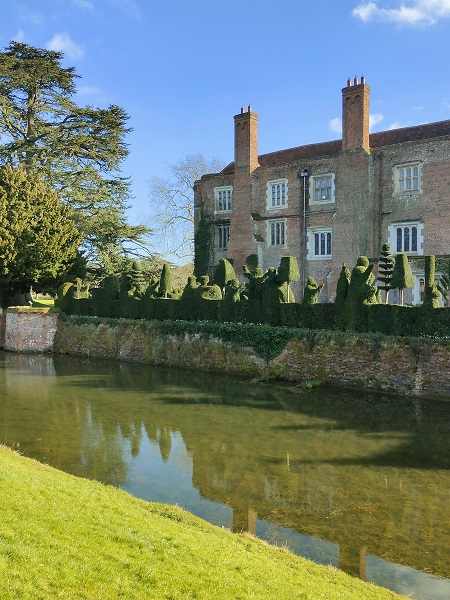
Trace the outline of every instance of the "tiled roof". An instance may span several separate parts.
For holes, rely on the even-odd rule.
[[[371,148],[378,148],[390,145],[415,141],[419,141],[436,138],[450,136],[450,120],[439,122],[390,130],[372,134],[370,136],[370,144]]]
[[[442,137],[450,137],[450,120],[433,123],[396,129],[370,134],[369,139],[370,147],[376,149],[391,145],[409,142],[420,141]],[[258,157],[260,165],[265,167],[285,163],[314,158],[322,156],[330,156],[338,154],[342,148],[342,140],[336,140],[321,143],[306,145],[261,155]],[[232,162],[221,172],[225,174],[232,174],[234,171],[234,162]]]

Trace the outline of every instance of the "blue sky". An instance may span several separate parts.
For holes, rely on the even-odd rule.
[[[151,224],[152,212],[148,181],[154,176],[168,176],[167,164],[175,163],[189,154],[201,153],[208,157],[220,157],[226,163],[233,161],[233,116],[249,104],[259,116],[259,153],[266,152],[340,138],[341,92],[348,78],[364,75],[371,88],[372,131],[450,119],[450,0],[275,0],[165,0],[0,0],[0,45],[3,49],[13,39],[33,46],[64,51],[64,66],[74,66],[79,74],[77,104],[104,107],[116,103],[130,114],[129,157],[123,167],[124,174],[132,178],[134,199],[129,214],[131,224],[143,221]]]

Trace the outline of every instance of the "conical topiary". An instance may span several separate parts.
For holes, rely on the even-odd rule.
[[[400,297],[400,304],[403,305],[403,295],[404,289],[408,289],[414,287],[414,277],[406,254],[398,254],[395,259],[395,262],[392,277],[390,284],[392,289],[399,289]]]
[[[168,298],[168,296],[173,290],[173,281],[172,272],[168,263],[164,263],[160,279],[159,288],[159,296],[161,297]]]
[[[379,280],[378,288],[385,291],[385,303],[388,303],[388,298],[391,287],[391,283],[395,260],[391,253],[391,249],[389,244],[386,243],[382,245],[382,249],[378,264],[378,282]]]

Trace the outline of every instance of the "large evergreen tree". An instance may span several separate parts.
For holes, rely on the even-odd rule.
[[[32,286],[54,279],[69,270],[74,261],[78,258],[77,250],[81,240],[73,219],[73,210],[59,200],[57,193],[53,190],[37,176],[29,175],[23,167],[13,168],[9,165],[0,169],[0,300],[2,307],[7,306],[16,293],[26,291]]]
[[[12,42],[0,55],[0,165],[24,166],[29,174],[38,174],[58,192],[60,199],[74,208],[76,221],[89,257],[99,262],[102,258],[97,251],[104,242],[104,227],[99,226],[99,222],[113,220],[120,225],[121,233],[113,242],[127,252],[123,240],[143,242],[149,231],[147,227],[127,225],[125,213],[130,195],[130,180],[120,175],[121,164],[128,154],[125,138],[130,131],[127,127],[128,114],[121,108],[112,104],[108,108],[80,107],[71,99],[76,91],[75,81],[78,76],[73,67],[65,68],[61,65],[63,53],[36,48],[23,43]]]

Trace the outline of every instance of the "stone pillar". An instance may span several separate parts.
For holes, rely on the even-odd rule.
[[[4,349],[8,351],[23,352],[51,352],[53,349],[53,342],[57,328],[57,323],[58,315],[56,311],[46,308],[15,307],[11,307],[6,310],[4,345]]]

